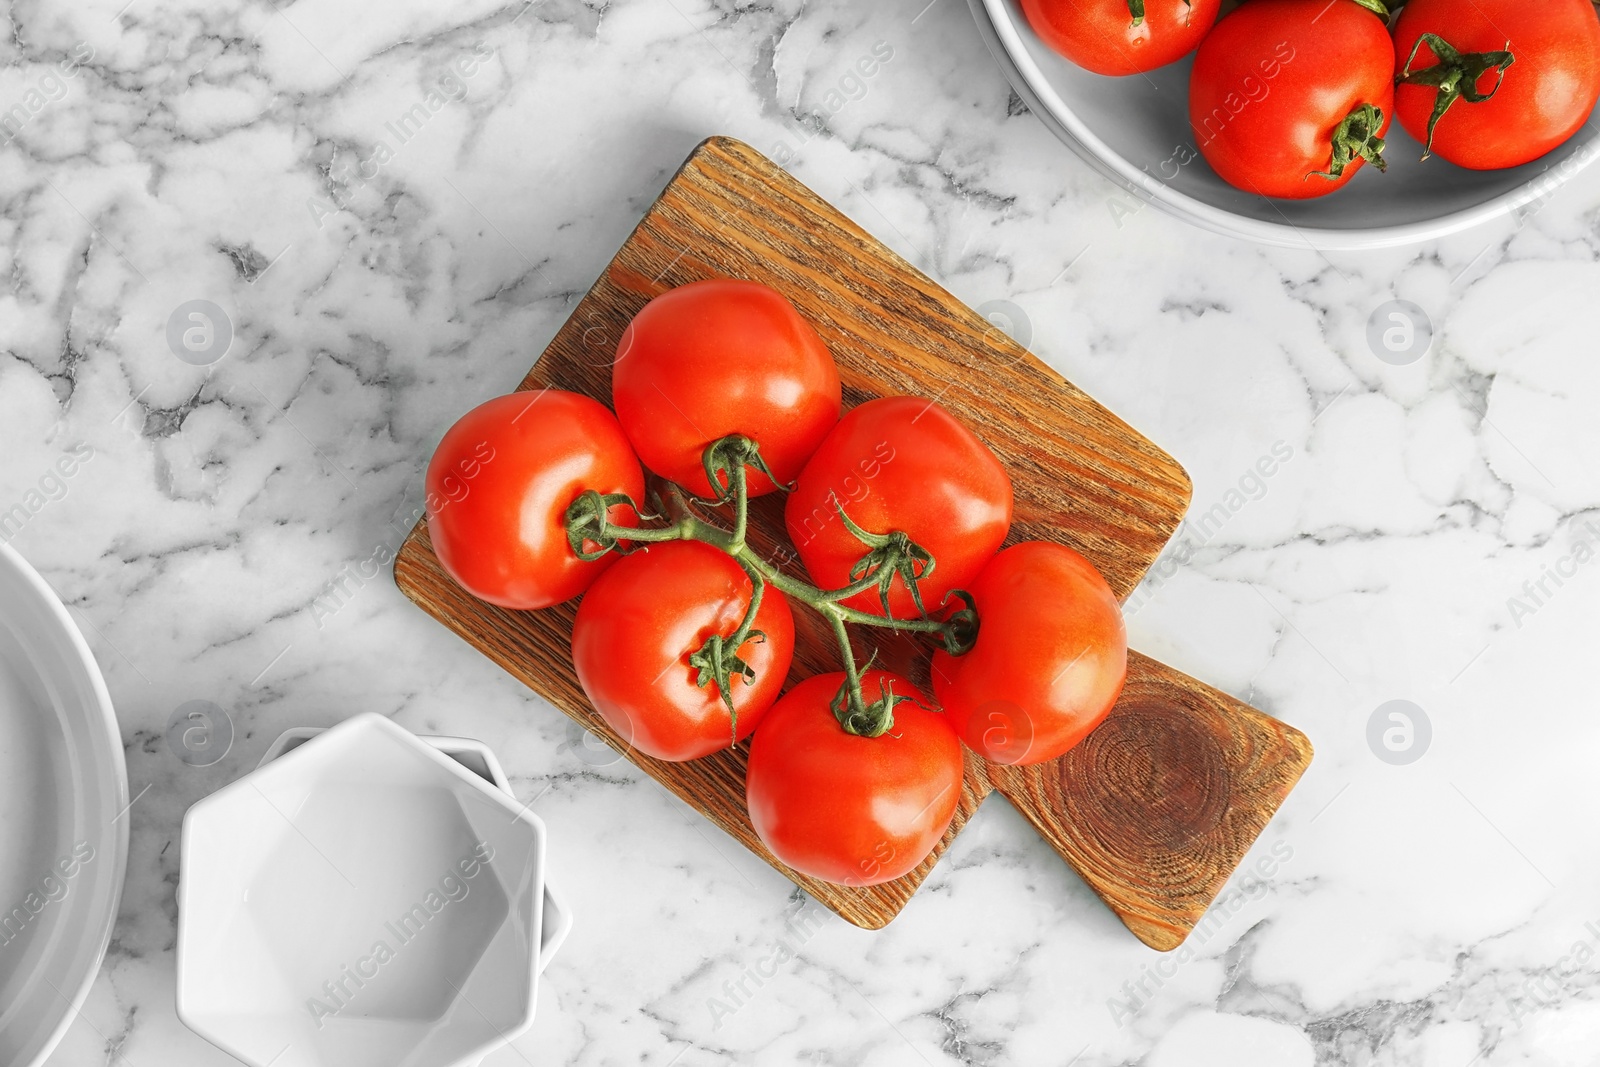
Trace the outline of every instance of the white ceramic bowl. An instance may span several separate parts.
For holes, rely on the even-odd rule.
[[[97,974],[113,926],[122,889],[129,840],[128,789],[121,739],[104,682],[89,648],[53,591],[11,547],[0,543],[0,1065],[30,1067],[43,1063],[82,1005]]]
[[[1600,154],[1594,124],[1586,124],[1574,138],[1544,158],[1511,170],[1473,172],[1436,158],[1420,162],[1421,147],[1395,123],[1390,126],[1387,174],[1366,167],[1338,192],[1309,201],[1275,200],[1240,191],[1223,182],[1198,155],[1186,116],[1190,58],[1142,76],[1111,78],[1090,73],[1050,50],[1027,23],[1019,0],[969,0],[981,33],[1012,86],[1037,117],[1083,159],[1113,181],[1167,211],[1213,231],[1275,245],[1333,250],[1380,248],[1439,237],[1506,214],[1548,196]]]
[[[490,747],[474,739],[450,736],[418,735],[418,739],[437,749],[514,798],[514,792],[502,767]],[[573,912],[566,898],[547,877],[545,881],[538,970],[542,973],[552,960],[570,932],[573,924]],[[269,747],[257,765],[263,766],[325,731],[322,727],[299,727],[285,731]]]
[[[532,1022],[541,941],[545,835],[542,823],[506,793],[381,715],[364,714],[346,721],[193,805],[183,824],[177,957],[177,1013],[185,1025],[253,1067],[458,1067],[522,1033]]]

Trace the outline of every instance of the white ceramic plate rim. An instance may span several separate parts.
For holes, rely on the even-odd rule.
[[[129,821],[120,817],[128,807],[128,784],[120,730],[105,682],[90,648],[53,589],[10,545],[0,541],[0,566],[16,574],[43,604],[71,648],[75,666],[83,670],[94,696],[97,712],[90,712],[95,736],[105,741],[105,749],[93,763],[110,765],[114,779],[111,795],[120,805],[119,810],[94,814],[106,825],[114,825],[110,882],[100,894],[101,902],[95,923],[82,927],[75,949],[78,971],[66,989],[59,991],[67,998],[60,1017],[39,1050],[18,1067],[40,1067],[57,1046],[86,1001],[101,966],[115,923],[124,885],[129,843]]]
[[[1177,191],[1128,162],[1093,133],[1056,92],[1026,49],[1006,0],[968,0],[993,57],[1026,104],[1073,151],[1105,175],[1169,212],[1214,232],[1277,246],[1336,251],[1386,248],[1444,237],[1505,215],[1549,193],[1589,165],[1600,151],[1578,152],[1540,177],[1470,208],[1415,223],[1394,226],[1337,230],[1262,222],[1219,209]]]

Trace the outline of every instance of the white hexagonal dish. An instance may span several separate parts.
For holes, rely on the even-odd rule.
[[[509,780],[493,751],[482,742],[469,738],[450,736],[418,735],[418,739],[437,749],[493,784],[503,792],[514,797]],[[567,899],[547,877],[545,881],[539,971],[543,973],[571,931],[574,915]],[[263,766],[325,731],[323,727],[298,727],[284,731],[268,748],[257,766]]]
[[[219,1047],[255,1067],[457,1067],[523,1032],[532,1022],[543,921],[545,832],[541,821],[498,788],[379,714],[364,714],[346,721],[193,805],[183,820],[176,1007],[182,1022]]]

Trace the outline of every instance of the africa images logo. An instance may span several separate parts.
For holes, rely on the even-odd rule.
[[[92,845],[85,841],[76,844],[68,854],[61,857],[37,885],[30,889],[18,904],[0,916],[0,949],[19,938],[41,913],[52,904],[60,901],[68,895],[71,882],[83,868],[95,858],[96,854]]]
[[[367,954],[341,967],[337,975],[322,984],[325,999],[314,996],[307,999],[306,1008],[321,1030],[327,1018],[336,1016],[349,1007],[368,983],[379,977],[383,968],[397,958],[401,949],[413,942],[448,905],[463,902],[471,892],[471,883],[494,858],[494,848],[486,842],[480,842],[472,852],[446,871],[418,902],[399,916],[383,923],[387,936],[377,939]]]

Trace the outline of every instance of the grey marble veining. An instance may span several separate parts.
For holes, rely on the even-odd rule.
[[[482,737],[544,819],[578,925],[542,983],[535,1029],[486,1064],[938,1064],[1211,1067],[1594,1065],[1600,1058],[1600,899],[1592,671],[1600,598],[1600,360],[1600,171],[1579,179],[1524,216],[1422,247],[1359,255],[1258,248],[1198,231],[1126,197],[1079,164],[1012,97],[958,0],[874,4],[660,0],[423,3],[55,1],[8,4],[0,108],[9,108],[0,171],[0,500],[9,538],[66,599],[103,665],[121,722],[135,801],[128,885],[105,969],[52,1067],[230,1064],[173,1016],[177,831],[187,805],[248,770],[281,730],[381,710],[413,730]],[[584,746],[558,714],[401,598],[384,565],[414,516],[429,450],[457,414],[516,383],[694,143],[714,132],[746,139],[1175,454],[1196,479],[1190,526],[1129,607],[1132,643],[1306,730],[1319,756],[1202,933],[1169,957],[1142,948],[998,796],[985,806],[899,920],[875,934],[846,926],[630,767]],[[163,734],[174,708],[213,700],[235,724],[232,751],[209,768],[177,760]],[[1378,358],[1368,323],[1393,298],[1421,308],[1433,333],[1426,354],[1399,366]],[[200,299],[221,307],[233,333],[225,357],[178,359],[167,335],[175,310]],[[1422,758],[1386,763],[1376,709],[1409,700],[1432,727]],[[89,450],[71,478],[49,478],[59,456]]]

